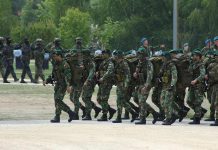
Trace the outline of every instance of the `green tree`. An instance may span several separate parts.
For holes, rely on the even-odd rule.
[[[71,8],[73,9],[68,9],[67,13],[66,11],[66,16],[65,16],[61,18],[60,27],[59,29],[61,37],[63,40],[64,45],[68,47],[72,47],[72,43],[77,36],[82,37],[85,44],[88,44],[88,42],[90,39],[90,35],[91,19],[89,14],[85,12],[81,12],[80,10],[76,8]]]

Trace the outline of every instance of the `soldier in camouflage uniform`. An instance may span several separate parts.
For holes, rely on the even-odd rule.
[[[2,77],[4,77],[5,67],[4,69],[3,55],[4,42],[4,38],[2,37],[0,37],[0,72]]]
[[[211,89],[212,87],[212,91],[211,98],[214,102],[215,116],[215,122],[210,126],[218,126],[218,74],[217,76],[218,72],[218,52],[217,49],[214,53],[215,61],[214,59],[213,63],[210,63],[208,67],[208,82]],[[217,39],[216,41],[218,41],[218,36]],[[218,45],[218,42],[215,43]]]
[[[113,63],[109,63],[111,62],[110,54],[109,50],[102,52],[102,58],[103,60],[100,64],[98,68],[97,66],[96,77],[98,81],[99,88],[97,94],[97,100],[99,104],[100,104],[102,108],[102,113],[103,113],[102,117],[97,121],[108,121],[108,119],[110,120],[116,112],[117,111],[109,106],[108,101],[110,94],[111,88],[112,90],[113,83],[112,78],[113,80],[113,76],[110,72],[113,68]],[[109,111],[109,118],[107,118],[107,114]]]
[[[2,82],[6,83],[10,83],[7,79],[10,73],[11,73],[13,77],[15,82],[19,81],[19,80],[16,76],[16,74],[14,70],[13,63],[14,58],[13,53],[14,47],[11,43],[12,41],[10,37],[7,37],[6,40],[6,44],[3,49],[3,61],[4,61],[6,65],[6,69],[3,80],[5,80]]]
[[[149,42],[147,38],[145,37],[143,37],[140,42],[141,42],[142,46],[140,47],[143,48],[146,50],[146,54],[147,52],[150,58],[153,54],[151,53],[153,53],[150,48],[149,46]]]
[[[83,78],[82,84],[83,82],[82,95],[82,99],[85,104],[86,110],[86,116],[81,120],[92,120],[91,115],[91,110],[94,109],[95,111],[95,119],[101,111],[101,109],[95,105],[95,103],[91,101],[92,93],[93,95],[94,89],[96,84],[95,75],[96,66],[93,60],[92,59],[90,50],[84,50],[83,53],[83,63],[84,67],[83,74]]]
[[[66,91],[69,92],[71,92],[72,88],[70,85],[71,79],[72,78],[70,66],[69,65],[64,59],[61,51],[53,51],[52,55],[53,63],[53,68],[52,72],[55,82],[54,92],[55,108],[55,117],[50,121],[53,123],[58,123],[60,122],[60,118],[61,112],[62,110],[67,113],[68,113],[69,117],[68,122],[70,122],[73,120],[75,113],[71,110],[69,106],[64,103],[63,101]]]
[[[23,70],[21,75],[21,79],[20,83],[27,83],[24,80],[26,75],[26,73],[29,77],[32,83],[34,83],[34,79],[33,79],[29,64],[30,64],[31,54],[31,48],[29,40],[26,38],[25,38],[21,47],[22,53],[22,58],[21,56]]]
[[[140,115],[140,121],[135,123],[136,125],[141,124],[146,124],[146,121],[147,111],[152,113],[154,117],[153,124],[157,121],[158,117],[158,113],[147,103],[146,102],[147,99],[151,88],[152,87],[153,71],[153,65],[148,59],[148,55],[149,55],[144,48],[139,48],[137,52],[137,56],[139,60],[138,64],[135,71],[134,76],[138,81],[137,88],[137,94],[139,99]]]
[[[163,64],[160,72],[161,76],[160,77],[162,86],[161,97],[160,99],[162,107],[163,107],[165,111],[166,119],[163,123],[163,125],[170,125],[175,122],[178,117],[178,113],[176,107],[177,106],[174,100],[175,100],[175,96],[177,79],[177,70],[175,64],[172,62],[171,57],[169,52],[163,52],[162,56],[163,56],[164,63]]]
[[[202,109],[201,105],[203,101],[204,97],[204,91],[203,87],[205,72],[205,67],[202,61],[202,55],[200,51],[201,50],[196,49],[193,53],[193,62],[190,64],[189,69],[192,75],[192,80],[190,84],[187,101],[187,104],[193,109],[195,113],[193,122],[188,123],[191,124],[200,124],[200,121],[202,117]]]
[[[43,71],[43,66],[44,56],[45,52],[42,39],[39,38],[37,39],[36,40],[32,46],[33,48],[33,52],[35,60],[35,83],[38,83],[39,77],[43,80],[43,82],[45,81],[45,77]]]
[[[110,69],[111,74],[114,74],[115,78],[115,83],[117,87],[116,91],[117,95],[117,101],[116,99],[117,105],[117,116],[116,120],[113,121],[113,123],[121,123],[122,121],[121,116],[123,107],[128,111],[131,113],[132,117],[131,123],[132,122],[137,118],[138,114],[133,110],[129,104],[125,99],[125,93],[126,95],[128,85],[131,77],[129,67],[127,63],[123,58],[123,56],[122,51],[121,51],[118,50],[113,52],[113,59],[115,60],[110,62],[114,64],[110,64],[111,68]]]

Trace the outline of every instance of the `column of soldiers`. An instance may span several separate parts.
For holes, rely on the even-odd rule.
[[[191,51],[187,42],[182,49],[175,49],[167,51],[163,44],[159,49],[150,48],[148,38],[142,38],[141,42],[142,46],[136,51],[132,51],[125,55],[121,50],[114,50],[111,54],[111,50],[97,50],[93,56],[90,50],[82,46],[82,38],[79,37],[75,39],[75,45],[72,49],[66,50],[61,47],[61,40],[57,37],[52,44],[46,47],[43,44],[42,39],[37,39],[32,45],[26,38],[21,45],[22,55],[23,70],[21,78],[21,83],[26,83],[24,80],[26,73],[33,83],[38,83],[39,76],[42,80],[44,85],[50,83],[55,85],[54,89],[55,113],[54,118],[50,120],[53,123],[59,123],[62,110],[69,115],[69,122],[80,119],[79,110],[83,111],[82,120],[92,120],[91,111],[96,111],[94,116],[96,119],[101,111],[103,115],[96,121],[107,121],[113,118],[117,111],[116,119],[112,123],[122,123],[122,119],[129,119],[131,114],[131,122],[138,120],[135,124],[138,125],[146,124],[146,119],[150,113],[153,117],[152,123],[154,124],[158,121],[162,121],[164,125],[171,125],[178,119],[179,123],[186,117],[190,109],[194,110],[194,115],[190,124],[199,124],[207,111],[201,104],[206,96],[209,101],[210,105],[210,116],[205,121],[215,121],[211,126],[218,126],[218,53],[218,36],[211,40],[206,40],[204,49],[195,49]],[[0,70],[5,83],[8,83],[7,76],[11,73],[15,81],[19,81],[13,69],[13,55],[12,51],[14,48],[11,44],[11,38],[0,38]],[[46,80],[43,71],[42,65],[45,52],[50,53],[50,60],[53,67],[51,75]],[[116,86],[116,93],[117,97],[116,102],[117,106],[117,110],[111,107],[109,100],[111,90],[114,85]],[[33,79],[29,65],[32,49],[36,61],[35,62],[36,69],[35,78]],[[74,105],[74,111],[62,101],[67,91],[70,95],[70,99]],[[97,101],[101,108],[96,105],[92,100],[92,95],[97,84],[98,86]],[[152,91],[151,100],[158,107],[158,112],[147,103],[148,96]],[[187,102],[188,108],[185,104],[185,96],[187,92]],[[122,117],[123,108],[125,110],[124,117]],[[85,105],[80,102],[81,97]]]
[[[0,37],[0,69],[1,75],[3,79],[3,83],[10,83],[8,80],[9,75],[11,74],[14,79],[15,82],[19,81],[15,72],[13,64],[14,62],[14,50],[16,49],[20,49],[22,54],[21,53],[20,59],[21,57],[22,70],[20,83],[28,83],[24,80],[26,76],[26,74],[27,74],[32,84],[33,83],[38,83],[38,79],[40,76],[44,82],[45,78],[43,72],[43,64],[45,52],[45,48],[44,48],[42,39],[36,39],[31,45],[30,43],[28,39],[29,38],[24,38],[22,42],[18,44],[12,44],[12,39],[9,37],[5,37],[7,38]],[[30,59],[34,57],[35,59],[35,78],[33,78],[30,66]]]

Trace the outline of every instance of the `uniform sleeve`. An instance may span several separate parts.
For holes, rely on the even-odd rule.
[[[154,70],[153,65],[149,60],[148,62],[148,67],[147,74],[146,85],[149,86],[151,85],[151,82],[153,78],[153,74]]]
[[[199,69],[200,69],[200,75],[195,79],[200,82],[203,81],[204,78],[206,73],[205,66],[203,65],[201,65]]]
[[[91,79],[92,81],[95,75],[96,66],[94,62],[92,61],[90,66],[89,73],[87,80],[91,81]]]
[[[172,86],[176,86],[177,80],[178,79],[177,74],[177,70],[175,65],[172,65],[171,67],[171,71],[172,77],[171,84]]]
[[[106,73],[103,75],[102,79],[104,80],[113,76],[114,72],[114,63],[112,62],[110,62],[107,69]]]
[[[130,69],[128,63],[124,61],[124,70],[125,78],[124,82],[127,86],[128,84],[129,83],[131,78]]]
[[[66,61],[64,64],[64,70],[65,80],[68,86],[70,86],[72,75],[70,67],[68,63]]]

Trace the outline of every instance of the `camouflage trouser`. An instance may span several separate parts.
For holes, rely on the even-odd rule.
[[[0,71],[2,78],[4,77],[5,69],[4,65],[3,64],[3,60],[4,59],[0,58]]]
[[[27,74],[31,80],[33,79],[32,76],[32,74],[29,66],[30,62],[29,60],[24,60],[22,61],[22,65],[23,71],[22,72],[21,79],[24,79],[26,75]]]
[[[11,73],[13,78],[16,79],[17,79],[16,74],[14,70],[13,64],[13,60],[6,60],[6,70],[4,75],[4,79],[7,79],[10,73]]]
[[[131,112],[132,111],[131,107],[127,101],[125,99],[125,95],[127,91],[127,89],[121,84],[117,85],[116,93],[117,95],[117,112],[118,116],[121,116],[122,112],[122,108],[124,107],[128,112]]]
[[[41,63],[37,63],[36,61],[35,66],[35,79],[38,83],[39,76],[44,82],[45,78],[43,71],[43,62]]]
[[[69,106],[66,105],[63,101],[65,95],[66,89],[67,88],[66,84],[61,83],[57,83],[56,85],[55,83],[54,92],[55,110],[55,114],[57,115],[60,115],[62,110],[66,112],[69,112],[70,110]]]
[[[215,107],[214,104],[215,106],[214,102],[215,104],[215,99],[212,98],[213,88],[214,87],[210,87],[207,91],[207,98],[210,104],[210,114],[213,115],[214,115],[215,111]]]
[[[140,119],[142,119],[146,117],[148,109],[148,105],[150,108],[150,105],[146,103],[147,98],[148,98],[149,93],[149,89],[146,93],[142,93],[141,91],[144,86],[139,86],[139,88],[136,88],[139,90],[137,92],[139,100],[140,114]]]
[[[81,94],[82,88],[82,84],[80,84],[76,86],[71,86],[73,87],[73,91],[70,95],[70,99],[74,104],[74,111],[77,115],[81,106],[81,102],[80,104],[79,99]]]
[[[94,91],[95,83],[91,82],[90,82],[86,85],[84,85],[82,91],[83,89],[82,95],[82,99],[85,104],[86,109],[86,113],[89,114],[90,114],[93,107],[93,102],[91,100],[92,95]]]
[[[178,84],[176,88],[177,88],[176,91],[176,97],[177,95],[176,99],[176,103],[180,106],[182,107],[183,106],[184,106],[185,101],[184,103],[185,97],[186,87],[184,85],[180,84]]]
[[[162,107],[160,102],[161,90],[162,90],[161,86],[157,86],[153,88],[153,92],[151,98],[152,98],[152,102],[158,107],[160,112],[164,112],[163,107]]]
[[[99,84],[99,87],[97,95],[97,100],[100,105],[101,105],[103,114],[107,114],[108,112],[109,106],[108,101],[110,94],[110,92],[112,88],[113,84],[109,83],[101,83],[103,84]]]
[[[170,119],[171,118],[173,114],[178,115],[178,112],[176,110],[176,106],[177,106],[174,100],[175,100],[175,90],[170,91],[167,89],[162,89],[160,98],[161,104],[164,109],[165,114],[167,119]]]
[[[214,101],[215,109],[215,117],[218,121],[218,84],[216,84],[212,86],[212,90],[211,99],[212,100]]]
[[[198,87],[189,87],[189,89],[187,99],[187,103],[189,106],[190,107],[194,110],[195,114],[195,117],[200,118],[202,113],[200,112],[202,112],[202,108],[201,105],[203,101],[204,97],[204,93],[202,89]]]

